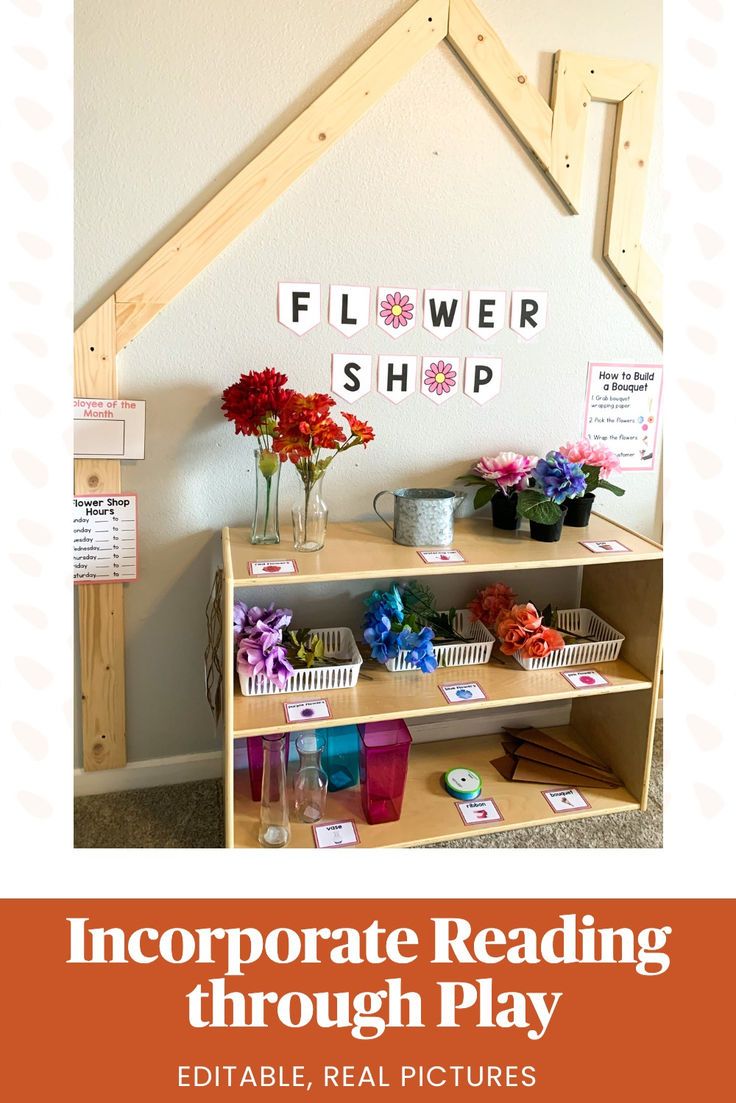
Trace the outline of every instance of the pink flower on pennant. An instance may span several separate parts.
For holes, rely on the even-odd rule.
[[[424,382],[429,392],[438,394],[449,393],[456,385],[456,372],[451,364],[445,363],[442,359],[430,364],[429,368],[425,371]]]
[[[403,295],[397,290],[394,294],[389,293],[381,303],[380,315],[386,326],[397,329],[401,326],[406,326],[413,317],[415,306],[410,301],[408,295]]]

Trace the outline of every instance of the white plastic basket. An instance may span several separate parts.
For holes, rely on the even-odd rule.
[[[487,663],[490,659],[494,638],[488,629],[479,621],[473,619],[469,609],[457,610],[453,626],[456,631],[467,638],[469,642],[433,642],[433,649],[438,661],[438,667],[454,667]],[[407,662],[408,651],[402,651],[394,658],[387,661],[386,668],[392,672],[417,670]]]
[[[281,694],[305,691],[331,690],[355,687],[363,660],[351,631],[346,628],[330,628],[328,629],[314,629],[313,634],[324,640],[326,656],[338,656],[345,661],[335,665],[295,669],[293,674],[286,682],[283,688],[273,684],[263,675],[251,676],[238,672],[242,694],[246,696]]]
[[[538,658],[523,658],[518,651],[513,657],[526,670],[532,670],[561,667],[574,664],[587,665],[615,660],[618,656],[625,637],[590,610],[586,609],[557,610],[557,629],[563,634],[568,631],[594,637],[593,641],[584,641],[573,643]]]

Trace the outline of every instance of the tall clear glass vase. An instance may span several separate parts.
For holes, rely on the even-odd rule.
[[[292,509],[293,537],[295,551],[312,552],[320,550],[325,544],[328,516],[328,508],[322,496],[322,483],[324,470],[302,474],[303,491]]]
[[[324,736],[315,732],[306,732],[299,735],[296,741],[296,745],[300,760],[299,769],[294,782],[294,803],[296,815],[302,822],[315,823],[324,817],[328,788],[328,778],[322,767],[321,759],[326,747],[326,741]]]
[[[286,754],[287,736],[281,734],[263,735],[263,768],[259,840],[261,846],[272,848],[284,847],[288,844],[290,837],[289,813],[286,783]]]
[[[276,452],[258,448],[254,452],[255,461],[256,495],[251,534],[251,544],[276,544],[280,543],[279,522],[279,489],[281,462]]]

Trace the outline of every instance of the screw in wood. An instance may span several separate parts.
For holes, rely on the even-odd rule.
[[[527,83],[526,82],[526,77],[523,75],[519,75],[517,78],[518,83],[523,84]]]

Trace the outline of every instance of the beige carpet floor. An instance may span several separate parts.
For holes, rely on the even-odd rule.
[[[221,848],[223,843],[222,788],[219,779],[77,798],[75,802],[75,846],[83,848]],[[482,835],[436,844],[432,848],[655,848],[662,847],[662,725],[660,721],[657,726],[648,808],[646,812],[631,812]]]

